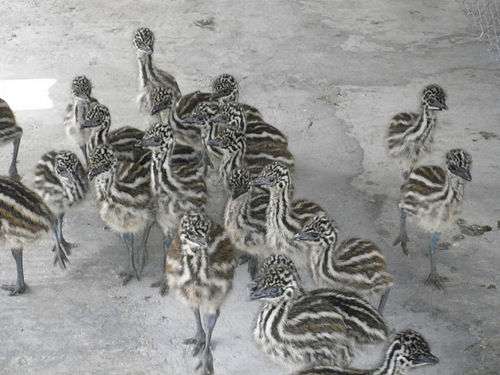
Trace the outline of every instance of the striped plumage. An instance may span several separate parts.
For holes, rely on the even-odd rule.
[[[152,219],[150,184],[150,171],[139,164],[127,162],[118,162],[115,152],[109,145],[102,145],[95,148],[90,156],[90,165],[89,178],[94,180],[100,217],[110,229],[122,235],[128,251],[129,258],[128,269],[121,274],[125,285],[133,276],[140,278],[134,250],[134,235],[145,230]]]
[[[199,152],[202,150],[201,139],[201,131],[199,126],[188,121],[181,119],[178,112],[178,104],[174,90],[163,86],[157,87],[152,90],[152,104],[151,113],[157,121],[152,124],[160,122],[169,124],[175,132],[177,144],[184,144],[194,148],[193,153],[196,151]],[[198,159],[199,155],[194,156],[194,154],[189,158]]]
[[[70,151],[50,151],[43,155],[37,164],[35,170],[35,189],[52,211],[57,214],[63,213],[68,209],[83,200],[88,190],[88,177],[82,164],[76,155]]]
[[[19,182],[6,177],[0,177],[0,244],[5,246],[11,248],[12,254],[16,262],[17,270],[17,284],[12,286],[10,285],[2,285],[2,289],[9,290],[11,295],[17,295],[23,293],[26,289],[26,285],[24,281],[24,277],[22,261],[22,254],[24,245],[28,244],[40,238],[42,234],[48,231],[52,228],[55,219],[54,214],[44,202],[40,196]]]
[[[287,138],[277,129],[271,125],[262,121],[254,121],[250,123],[247,122],[245,112],[241,105],[233,102],[223,104],[219,112],[218,121],[224,122],[228,126],[238,129],[245,135],[246,145],[245,159],[252,173],[258,173],[265,165],[276,161],[287,165],[292,173],[294,169],[294,159],[287,147]]]
[[[214,222],[204,213],[198,210],[184,213],[180,221],[176,235],[168,252],[166,264],[166,275],[168,287],[180,301],[194,311],[197,327],[196,333],[193,339],[186,340],[185,344],[194,344],[193,356],[201,352],[201,357],[196,369],[203,374],[213,374],[213,361],[210,347],[212,332],[219,314],[222,303],[232,288],[233,277],[236,264],[233,247],[223,227]],[[200,309],[203,313],[205,326],[203,327]]]
[[[440,86],[433,84],[428,86],[423,90],[421,100],[421,109],[420,113],[400,113],[394,116],[389,127],[386,139],[388,147],[389,155],[397,160],[401,165],[403,169],[403,176],[406,178],[416,164],[420,161],[430,152],[430,148],[433,140],[433,133],[436,122],[436,116],[434,112],[447,109],[445,102],[446,96],[445,92]]]
[[[186,211],[203,207],[207,201],[207,190],[202,171],[197,164],[188,162],[173,165],[171,161],[176,143],[174,131],[170,125],[158,123],[151,126],[146,132],[142,140],[137,143],[138,146],[152,150],[152,159],[150,169],[151,190],[154,200],[156,216],[156,221],[162,229],[164,236],[164,251],[167,252],[181,216]]]
[[[223,127],[223,124],[210,120],[218,113],[219,107],[219,103],[211,101],[213,102],[203,102],[198,104],[195,108],[191,116],[184,119],[184,123],[198,127],[200,130],[199,148],[202,153],[204,168],[211,167],[218,170],[220,166],[220,161],[223,155],[222,150],[209,144],[210,140],[215,138]]]
[[[354,293],[324,289],[318,289],[308,292],[303,290],[297,277],[296,269],[283,262],[279,262],[263,268],[252,285],[250,297],[253,300],[263,300],[263,305],[258,315],[253,334],[254,338],[261,348],[272,360],[290,368],[300,368],[319,365],[335,365],[342,366],[349,363],[355,351],[364,345],[380,343],[386,339],[388,328],[380,315],[362,298]]]
[[[237,82],[235,78],[231,74],[224,73],[215,78],[212,84],[212,94],[211,99],[217,101],[221,104],[232,102],[238,102],[239,96],[239,87]],[[255,107],[242,103],[238,103],[244,109],[247,122],[259,121],[263,121],[262,114]]]
[[[384,360],[380,366],[374,369],[366,370],[347,368],[320,366],[307,369],[295,373],[292,375],[404,375],[410,370],[417,367],[439,363],[439,358],[431,353],[429,345],[420,333],[413,330],[405,330],[396,334],[394,338],[387,347]]]
[[[268,206],[266,212],[266,221],[267,225],[266,241],[269,246],[293,258],[294,262],[305,263],[309,253],[309,244],[299,241],[293,239],[294,235],[299,232],[310,218],[316,215],[326,215],[326,213],[320,206],[313,202],[306,200],[299,200],[292,202],[291,181],[290,172],[286,166],[277,162],[268,165],[262,170],[258,177],[250,182],[251,185],[267,187],[270,192],[270,197]]]
[[[111,116],[109,110],[106,106],[98,104],[91,108],[87,113],[86,120],[82,126],[85,128],[92,128],[92,132],[87,144],[87,152],[89,156],[97,146],[110,145],[113,149],[115,155],[119,161],[138,163],[147,166],[151,156],[149,151],[135,147],[135,143],[143,138],[144,132],[136,128],[130,127],[122,127],[110,131],[111,121]]]
[[[287,137],[279,130],[275,127],[263,121],[257,121],[255,120],[248,122],[246,115],[244,105],[234,102],[229,102],[224,104],[223,104],[219,110],[219,119],[228,125],[240,129],[246,136],[248,144],[255,143],[270,142],[280,145],[287,146],[288,142]]]
[[[70,254],[70,250],[73,245],[67,242],[62,234],[63,219],[66,211],[73,206],[83,201],[88,190],[88,178],[84,168],[77,156],[72,151],[50,151],[43,155],[37,164],[35,170],[35,181],[34,188],[48,206],[56,215],[53,231],[56,239],[56,245],[55,250],[62,254],[64,260],[66,254]]]
[[[7,102],[0,98],[0,145],[2,146],[11,142],[13,143],[13,154],[8,172],[10,178],[18,180],[20,179],[17,169],[17,159],[20,141],[23,131],[21,127],[17,125],[14,114]]]
[[[338,233],[334,222],[326,216],[315,216],[307,222],[301,232],[295,235],[294,239],[311,243],[310,259],[310,267],[314,281],[318,287],[331,287],[337,289],[355,292],[366,298],[383,294],[378,312],[382,313],[387,294],[393,284],[392,276],[388,273],[385,259],[380,250],[372,241],[355,238],[346,239],[337,246]]]
[[[154,34],[149,28],[141,27],[134,32],[133,43],[136,48],[139,71],[138,79],[139,83],[139,92],[137,100],[140,108],[142,112],[149,114],[151,110],[151,90],[160,86],[165,86],[174,90],[177,97],[180,97],[181,93],[176,80],[171,74],[157,68],[153,63],[152,58],[154,42]]]
[[[212,148],[210,149],[218,148],[222,156],[219,163],[218,172],[218,180],[222,182],[227,192],[230,189],[227,183],[233,170],[247,166],[245,162],[246,146],[246,141],[244,135],[240,130],[233,128],[224,128],[219,131],[215,138],[209,140],[206,144]],[[250,166],[246,167],[250,170]]]
[[[224,215],[224,227],[232,242],[238,250],[243,251],[251,257],[249,261],[249,273],[252,278],[256,277],[257,267],[257,257],[266,256],[272,254],[272,249],[266,246],[266,208],[269,201],[269,194],[253,188],[249,185],[250,179],[250,174],[248,170],[242,169],[234,169],[228,180],[228,184],[231,194],[226,203]]]
[[[91,134],[91,129],[81,127],[86,119],[87,112],[95,105],[99,104],[98,100],[91,96],[92,85],[89,79],[85,76],[78,76],[73,79],[71,86],[72,98],[72,103],[66,107],[64,119],[64,125],[67,136],[78,145],[81,150],[88,166],[88,158],[86,146]]]
[[[465,181],[471,181],[470,171],[472,163],[471,157],[466,151],[459,149],[452,149],[446,153],[446,171],[438,166],[421,166],[413,170],[401,188],[401,199],[399,203],[400,213],[400,233],[394,244],[401,242],[403,250],[408,255],[407,247],[408,237],[406,231],[406,216],[412,218],[417,224],[430,233],[430,244],[431,272],[426,283],[431,283],[441,288],[440,278],[437,273],[435,261],[435,252],[440,232],[446,229],[455,222],[461,212]]]
[[[206,203],[206,186],[199,170],[196,165],[186,163],[182,165],[176,165],[172,166],[170,161],[175,143],[175,137],[172,128],[168,125],[158,123],[150,127],[146,132],[142,141],[137,144],[144,148],[148,148],[152,150],[151,176],[151,191],[154,197],[158,200],[159,210],[157,220],[161,227],[167,229],[167,228],[174,229],[183,212],[189,210],[203,207]]]

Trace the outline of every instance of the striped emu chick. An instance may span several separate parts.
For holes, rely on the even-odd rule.
[[[119,161],[138,163],[146,167],[149,163],[151,155],[148,151],[135,147],[136,142],[142,139],[144,132],[136,128],[130,127],[123,127],[110,131],[111,121],[111,116],[109,110],[106,106],[99,104],[90,109],[86,116],[86,120],[82,126],[84,128],[92,128],[91,136],[87,143],[87,152],[89,156],[97,146],[110,145],[113,149],[115,155]]]
[[[194,110],[192,116],[186,118],[182,121],[189,126],[194,126],[198,127],[200,131],[199,146],[193,146],[197,149],[199,149],[202,154],[203,167],[205,168],[205,174],[208,174],[208,168],[215,169],[219,169],[223,153],[220,149],[209,144],[209,140],[216,138],[219,133],[224,127],[222,123],[212,121],[212,118],[219,112],[219,105],[217,101],[199,103]]]
[[[399,203],[400,215],[400,233],[393,245],[401,244],[404,253],[408,255],[407,245],[408,239],[406,228],[406,216],[416,221],[419,226],[430,233],[429,238],[429,246],[431,265],[431,271],[425,284],[432,284],[441,290],[444,279],[438,275],[436,263],[436,249],[440,232],[446,229],[455,222],[461,212],[465,181],[470,181],[472,160],[470,154],[461,149],[452,149],[446,153],[446,170],[438,166],[421,166],[413,170],[401,188],[401,199]]]
[[[238,102],[239,96],[239,86],[234,76],[225,73],[216,77],[212,83],[212,94],[211,99],[222,104],[230,102]],[[237,103],[242,106],[245,112],[246,120],[249,122],[263,122],[263,117],[259,110],[252,106],[241,103]]]
[[[397,333],[386,349],[385,358],[381,365],[374,369],[366,370],[347,368],[320,366],[300,371],[293,375],[406,375],[410,369],[427,365],[431,365],[439,363],[439,358],[431,353],[429,345],[420,333],[413,330],[407,330]]]
[[[64,125],[67,136],[78,145],[84,155],[85,161],[88,167],[88,158],[86,146],[91,134],[91,129],[82,127],[82,126],[86,120],[86,114],[91,108],[99,103],[96,99],[91,96],[92,85],[89,79],[84,76],[78,76],[73,79],[71,86],[72,102],[66,108],[64,119]]]
[[[207,188],[201,172],[196,164],[185,163],[173,166],[171,160],[176,142],[174,132],[171,126],[158,123],[150,127],[146,132],[143,139],[136,144],[138,146],[152,150],[152,160],[150,168],[151,182],[151,192],[154,199],[156,215],[156,221],[162,229],[164,236],[164,243],[165,259],[178,223],[184,212],[204,207],[207,201]],[[161,288],[162,294],[166,292],[164,282],[157,283]]]
[[[139,271],[142,267],[137,267],[134,246],[134,236],[138,233],[145,230],[147,226],[152,220],[152,215],[149,170],[136,163],[123,162],[119,164],[114,151],[109,145],[102,145],[95,148],[90,155],[90,165],[89,178],[94,181],[100,217],[110,229],[120,234],[124,241],[128,251],[128,266],[126,271],[120,273],[124,285],[134,276],[139,280]]]
[[[252,279],[256,277],[257,271],[258,257],[263,257],[270,255],[272,251],[267,245],[266,240],[266,210],[269,200],[269,194],[258,190],[250,186],[250,174],[248,170],[244,169],[234,169],[228,180],[228,184],[231,194],[226,203],[224,218],[224,227],[232,242],[238,250],[242,251],[249,256],[248,270]]]
[[[23,132],[22,128],[17,125],[13,112],[8,104],[2,99],[0,99],[0,145],[4,145],[13,142],[13,153],[10,166],[8,171],[9,177],[15,180],[21,180],[17,170],[17,159],[21,137]]]
[[[17,273],[17,283],[14,285],[2,285],[1,288],[9,291],[11,296],[13,296],[24,293],[27,288],[24,280],[23,263],[23,246],[35,241],[41,237],[44,232],[48,232],[52,227],[55,219],[54,215],[46,204],[45,204],[40,196],[19,182],[6,177],[0,177],[0,244],[10,248],[16,263]]]
[[[47,205],[57,216],[52,229],[56,240],[56,244],[54,248],[57,254],[55,262],[59,259],[63,259],[61,265],[65,266],[66,255],[70,255],[71,249],[74,245],[66,241],[62,233],[63,221],[64,216],[67,210],[83,201],[88,190],[88,177],[83,166],[78,158],[73,152],[67,151],[50,151],[43,155],[37,164],[35,170],[35,190],[42,198]]]
[[[267,187],[270,192],[270,197],[268,206],[266,212],[266,224],[267,228],[266,239],[268,246],[291,257],[296,261],[302,263],[306,262],[309,254],[310,244],[302,241],[295,241],[293,238],[295,234],[301,230],[309,219],[316,215],[326,215],[326,213],[320,206],[313,202],[306,200],[298,200],[292,202],[291,179],[289,169],[284,165],[276,162],[268,165],[262,170],[258,177],[250,182],[251,185]]]
[[[287,138],[277,129],[271,125],[262,121],[255,121],[247,123],[244,109],[241,105],[233,102],[230,102],[223,105],[220,111],[220,115],[212,120],[221,122],[230,127],[237,129],[245,135],[246,147],[245,159],[250,168],[252,173],[258,173],[267,164],[277,161],[287,165],[292,173],[294,169],[294,158],[287,148]]]
[[[343,241],[337,246],[338,233],[334,222],[326,216],[315,216],[307,222],[302,231],[294,236],[295,240],[311,242],[310,263],[310,268],[315,282],[318,287],[328,287],[355,292],[366,298],[376,295],[381,295],[378,311],[382,314],[390,289],[394,283],[392,277],[387,271],[386,262],[380,250],[373,242],[356,238],[351,238]]]
[[[212,148],[217,148],[222,155],[219,165],[219,167],[217,179],[223,183],[227,192],[230,188],[227,183],[233,170],[244,167],[245,165],[246,141],[244,135],[240,130],[233,128],[226,128],[220,130],[216,137],[208,141],[206,144]]]
[[[180,118],[177,111],[176,99],[177,97],[174,90],[164,86],[153,88],[152,95],[152,104],[151,113],[157,120],[151,124],[160,123],[170,124],[175,133],[176,139],[173,158],[175,163],[180,162],[198,163],[200,159],[201,146],[200,137],[200,128],[194,124],[185,121]]]
[[[232,288],[233,277],[236,264],[233,247],[223,227],[214,222],[205,214],[200,211],[188,211],[182,216],[178,229],[167,256],[166,269],[166,275],[168,286],[181,302],[193,310],[196,321],[196,334],[192,339],[188,339],[183,343],[194,345],[193,355],[200,353],[200,360],[196,367],[200,374],[213,374],[213,360],[210,346],[213,330],[220,312],[221,305]],[[202,320],[200,309],[204,315]]]
[[[433,141],[433,134],[436,123],[436,116],[435,112],[448,109],[445,103],[446,96],[445,91],[438,85],[433,84],[426,87],[423,91],[421,97],[421,106],[420,113],[400,113],[394,116],[388,130],[387,137],[386,136],[389,154],[392,158],[396,159],[403,169],[403,177],[406,179],[416,164],[420,161],[430,152],[430,148]]]
[[[373,307],[361,297],[353,293],[328,289],[318,289],[307,292],[302,289],[295,266],[290,266],[279,260],[270,264],[266,261],[259,274],[252,284],[250,296],[251,300],[261,300],[263,304],[257,318],[253,333],[254,339],[265,353],[274,361],[288,368],[301,368],[313,366],[330,365],[344,366],[350,362],[355,350],[367,344],[378,344],[386,339],[388,328],[382,318]]]
[[[288,142],[287,137],[279,130],[275,127],[267,123],[262,120],[258,121],[247,121],[247,117],[244,105],[234,102],[229,102],[222,105],[219,111],[219,116],[213,120],[218,121],[239,129],[246,135],[249,144],[252,143],[257,143],[268,142],[279,145],[287,146]]]
[[[171,74],[157,68],[153,63],[152,58],[154,43],[154,34],[149,28],[141,27],[134,32],[133,43],[136,49],[139,72],[138,79],[139,85],[138,90],[139,92],[137,101],[142,112],[149,114],[151,110],[151,90],[156,87],[163,86],[173,89],[179,98],[181,93],[176,80]]]

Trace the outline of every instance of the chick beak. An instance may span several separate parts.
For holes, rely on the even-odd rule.
[[[319,236],[318,233],[312,232],[301,232],[294,235],[293,239],[297,241],[312,241],[316,240]]]
[[[86,120],[81,126],[81,128],[90,128],[100,126],[101,122],[101,118],[97,117],[96,117],[89,120]]]
[[[222,140],[215,138],[216,139],[212,139],[208,140],[207,144],[211,146],[223,148],[227,147],[227,143]]]
[[[191,116],[193,117],[188,117],[183,119],[182,122],[186,124],[197,124],[201,123],[201,118],[200,120],[199,116]]]
[[[418,364],[435,364],[439,363],[439,358],[436,356],[432,354],[428,354],[428,355],[423,356],[416,361],[414,361]]]
[[[151,110],[151,115],[154,115],[160,112],[169,107],[169,103],[167,102],[163,102],[153,106],[153,108]]]
[[[258,177],[250,181],[250,185],[253,186],[268,186],[271,184],[269,180],[265,177]]]
[[[220,92],[213,93],[210,98],[210,100],[216,100],[227,95],[226,94],[224,91],[218,91]]]

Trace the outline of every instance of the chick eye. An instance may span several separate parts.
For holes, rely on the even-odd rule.
[[[154,142],[160,142],[161,140],[159,136],[156,136],[153,138]]]
[[[277,288],[271,288],[271,292],[274,293],[278,293],[279,289]]]

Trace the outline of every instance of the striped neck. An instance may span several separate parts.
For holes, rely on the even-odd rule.
[[[436,116],[434,111],[428,109],[427,105],[422,105],[421,112],[414,132],[417,136],[419,138],[424,141],[428,138],[434,127],[436,122]]]
[[[238,143],[237,147],[233,148],[227,149],[223,152],[223,156],[222,161],[220,167],[220,175],[224,182],[226,182],[231,174],[233,170],[241,168],[243,165],[244,156],[246,151],[246,147],[245,142],[241,139]]]
[[[100,201],[106,200],[112,197],[111,193],[111,189],[115,182],[116,178],[115,173],[117,172],[113,171],[109,173],[104,173],[98,176],[96,176],[94,184],[95,184],[97,199]]]
[[[227,201],[224,218],[224,223],[226,227],[233,226],[236,220],[241,227],[241,222],[248,222],[249,213],[250,209],[250,196],[251,194],[249,190],[248,192],[242,194],[235,199],[229,197]]]
[[[219,128],[216,123],[210,122],[207,118],[203,121],[205,122],[201,127],[201,143],[205,150],[209,151],[210,155],[214,155],[218,158],[222,158],[224,153],[218,148],[207,144],[210,139],[214,139],[218,134]]]
[[[269,233],[275,232],[283,233],[286,238],[292,239],[295,234],[293,229],[288,222],[290,215],[290,195],[288,185],[283,189],[276,189],[274,188],[270,189],[270,194],[269,203],[266,214],[267,226]]]
[[[86,99],[75,96],[73,98],[73,114],[76,125],[77,123],[80,127],[85,121],[85,116],[88,108],[91,102],[91,100],[90,99]]]
[[[461,201],[463,197],[465,184],[465,181],[461,178],[457,176],[452,173],[446,168],[446,181],[448,182],[449,186],[453,192],[453,199],[459,201]]]
[[[334,269],[336,265],[335,260],[335,256],[337,239],[336,232],[335,234],[325,237],[321,237],[320,243],[312,242],[310,248],[310,258],[311,268],[313,271],[313,277],[319,265],[321,268],[326,266],[330,263]]]
[[[196,126],[186,126],[181,119],[178,114],[177,107],[174,103],[168,111],[168,114],[164,114],[162,111],[161,118],[162,116],[162,121],[167,123],[177,132],[181,133],[188,131],[188,130],[197,129]]]
[[[182,193],[183,188],[176,174],[174,173],[170,164],[175,144],[175,139],[168,146],[164,146],[154,150],[152,154],[151,173],[151,187],[154,194],[169,195]]]
[[[76,176],[77,180],[76,181],[66,178],[58,178],[64,190],[64,194],[69,203],[70,206],[75,203],[83,199],[86,193],[87,188],[86,186],[86,182],[81,179],[80,176]]]
[[[186,278],[192,282],[206,282],[209,278],[207,249],[192,244],[182,239],[183,265],[183,273]]]
[[[399,352],[401,349],[401,344],[396,341],[391,344],[387,350],[384,361],[381,366],[375,369],[370,373],[374,375],[402,375],[406,374],[408,366],[403,365],[407,362]]]
[[[153,82],[157,80],[155,69],[152,62],[152,54],[138,53],[139,77],[139,84],[141,88],[145,87]]]
[[[111,123],[111,121],[109,118],[105,119],[104,119],[101,125],[93,129],[91,135],[92,142],[92,146],[95,147],[98,145],[103,145],[108,144],[108,135]]]

